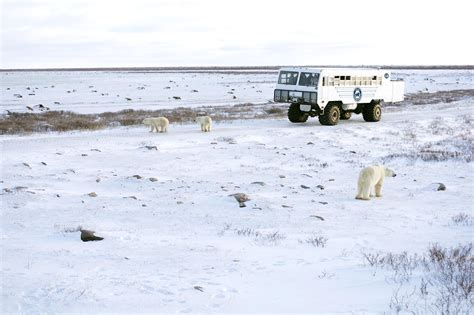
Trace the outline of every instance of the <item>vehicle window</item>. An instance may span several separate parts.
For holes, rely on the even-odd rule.
[[[285,71],[281,71],[280,74],[278,81],[279,84],[296,85],[298,77],[298,72]]]
[[[312,73],[302,72],[300,75],[299,85],[302,86],[316,86],[319,78],[319,74],[317,73]]]

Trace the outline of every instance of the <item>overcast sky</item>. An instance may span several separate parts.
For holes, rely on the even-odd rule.
[[[474,64],[474,53],[472,36],[474,7],[470,1],[446,0],[442,1],[392,0],[382,1],[358,0],[165,0],[1,0],[1,68],[88,67],[158,66],[293,65],[326,64],[360,65],[381,64],[407,65],[424,64]]]

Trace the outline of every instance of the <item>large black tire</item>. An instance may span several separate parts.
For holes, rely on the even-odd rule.
[[[329,104],[324,110],[324,114],[319,116],[319,120],[322,125],[336,125],[339,121],[341,113],[340,110],[339,106],[336,104]]]
[[[342,110],[340,114],[340,119],[343,120],[349,120],[351,118],[352,114],[353,113],[349,112]]]
[[[375,122],[380,121],[382,114],[382,108],[380,104],[380,102],[371,102],[370,104],[366,104],[362,112],[363,116],[363,119],[368,122]]]
[[[288,113],[288,119],[293,123],[302,123],[306,122],[308,118],[308,114],[301,112],[299,103],[292,103],[289,108]]]

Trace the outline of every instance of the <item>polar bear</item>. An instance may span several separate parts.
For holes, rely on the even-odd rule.
[[[381,192],[385,177],[395,177],[396,175],[394,171],[384,166],[380,165],[375,165],[373,166],[369,166],[363,169],[360,173],[358,181],[358,191],[356,199],[365,200],[370,200],[370,194],[374,186],[375,188],[375,193],[376,197],[381,197],[382,193]]]
[[[163,132],[167,132],[169,124],[168,118],[164,117],[149,117],[151,118],[146,118],[143,120],[143,124],[147,126],[151,126],[151,128],[150,132],[153,132],[155,129],[157,133],[158,132],[162,133]]]
[[[211,117],[207,116],[199,116],[201,117],[196,117],[195,121],[199,123],[201,126],[201,131],[205,132],[209,132],[211,131],[212,121]]]

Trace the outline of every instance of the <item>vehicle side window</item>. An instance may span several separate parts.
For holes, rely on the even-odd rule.
[[[302,72],[300,75],[299,85],[302,86],[316,86],[319,76],[319,74],[315,73],[310,73]]]
[[[298,72],[285,71],[281,71],[280,74],[278,82],[280,84],[292,85],[296,85],[298,77]]]

